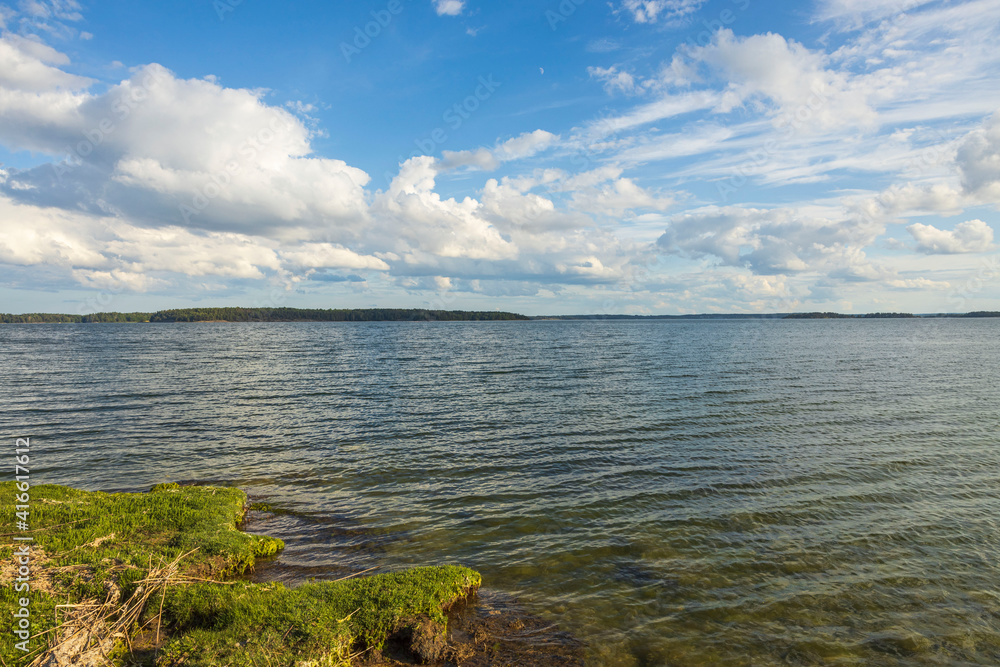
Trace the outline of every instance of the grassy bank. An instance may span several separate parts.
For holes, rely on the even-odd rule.
[[[18,580],[17,544],[1,548],[0,614],[10,620],[27,599],[31,625],[28,654],[20,650],[14,628],[1,630],[0,655],[4,665],[70,664],[74,656],[85,664],[101,664],[103,658],[120,665],[296,665],[349,665],[353,656],[381,649],[387,641],[398,642],[429,660],[444,650],[444,609],[479,586],[480,576],[470,569],[453,566],[418,568],[403,572],[288,588],[280,584],[255,584],[235,579],[253,567],[258,558],[275,555],[283,546],[282,541],[237,530],[246,509],[246,494],[233,488],[157,486],[148,494],[111,494],[47,485],[30,488],[29,532],[15,532],[15,485],[0,483],[0,518],[7,529],[3,544],[10,545],[13,537],[31,536],[29,591]]]

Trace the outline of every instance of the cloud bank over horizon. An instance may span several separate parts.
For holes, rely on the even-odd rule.
[[[141,43],[114,53],[114,29],[73,0],[23,2],[0,12],[0,265],[5,299],[12,304],[44,304],[47,310],[90,310],[96,293],[103,303],[173,305],[205,300],[252,305],[421,305],[547,312],[679,313],[815,310],[906,310],[926,312],[1000,308],[996,237],[1000,196],[1000,55],[988,47],[1000,31],[1000,6],[986,1],[866,4],[828,0],[798,24],[788,18],[764,32],[744,33],[748,2],[624,2],[611,7],[584,7],[552,27],[540,11],[513,7],[504,12],[466,2],[398,3],[398,13],[374,5],[354,19],[371,37],[353,63],[321,64],[350,82],[350,97],[324,96],[318,81],[275,90],[273,82],[310,64],[262,75],[229,64],[221,77],[208,57],[118,62],[143,55]],[[509,19],[513,16],[549,38],[558,52],[538,61]],[[386,49],[408,54],[421,76],[396,80],[376,60]],[[450,59],[468,60],[471,74],[438,82]],[[488,39],[510,41],[505,62],[494,62]],[[408,33],[420,28],[442,32],[441,45]],[[242,6],[227,21],[265,21]],[[314,44],[332,59],[341,58],[335,44]],[[447,50],[453,44],[465,44],[467,56]]]

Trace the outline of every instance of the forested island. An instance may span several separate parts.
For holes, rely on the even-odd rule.
[[[213,308],[192,308],[164,310],[153,312],[132,312],[128,313],[108,312],[78,315],[44,313],[14,314],[0,314],[0,323],[163,323],[186,322],[378,322],[401,321],[485,321],[528,320],[526,316],[514,313],[495,311],[452,311],[444,310],[379,308],[363,309],[320,309],[217,307]]]

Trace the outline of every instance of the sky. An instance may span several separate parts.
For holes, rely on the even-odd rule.
[[[259,0],[193,0],[184,3],[56,0],[26,0],[0,5],[0,312],[90,313],[202,306],[397,307],[514,311],[529,314],[656,314],[821,311],[934,313],[1000,309],[1000,2],[909,0],[508,0],[400,0],[270,3]]]

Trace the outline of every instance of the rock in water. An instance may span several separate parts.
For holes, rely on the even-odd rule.
[[[408,651],[419,664],[432,664],[437,662],[443,657],[447,644],[445,628],[434,622],[427,616],[419,616],[401,621],[393,635],[393,637],[403,649]]]

